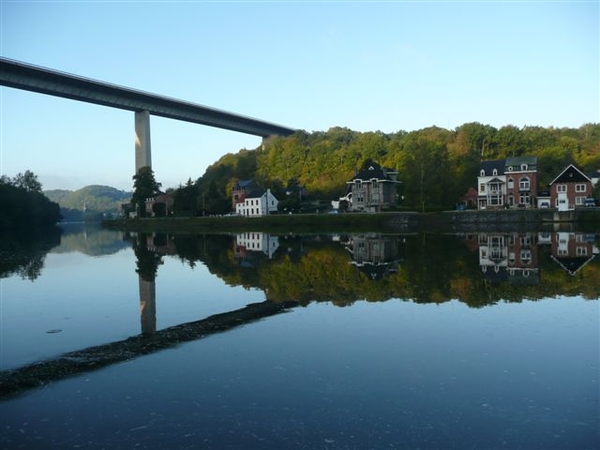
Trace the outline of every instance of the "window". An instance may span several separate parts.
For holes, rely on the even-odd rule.
[[[563,184],[559,184],[561,185],[557,185],[557,192],[566,192],[567,190],[566,188],[567,186]]]
[[[486,191],[486,185],[482,183],[481,185],[480,183],[480,191],[481,193],[485,193]]]
[[[530,181],[528,177],[522,177],[519,182],[519,189],[523,191],[530,190]]]
[[[492,175],[495,176],[497,176],[497,169],[493,169]]]
[[[480,172],[480,176],[483,177],[485,176],[485,171],[482,169]]]
[[[575,192],[586,192],[586,185],[584,184],[576,184]]]
[[[509,178],[508,181],[508,188],[511,189],[514,187],[514,182],[513,178]]]
[[[521,164],[521,171],[527,171],[528,169],[528,165],[526,164]]]
[[[575,199],[575,204],[578,205],[583,205],[585,202],[585,197],[579,196],[578,195]]]
[[[585,247],[576,247],[576,255],[579,256],[587,256],[587,248]]]

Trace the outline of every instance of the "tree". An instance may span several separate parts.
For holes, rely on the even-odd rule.
[[[404,184],[405,205],[410,207],[417,208],[423,212],[428,208],[446,207],[454,201],[455,188],[452,179],[449,175],[447,144],[431,137],[429,133],[416,132],[408,136],[404,144],[403,153],[402,169],[400,173],[401,180]]]
[[[156,182],[153,171],[148,165],[139,169],[136,175],[132,177],[134,181],[134,190],[132,198],[132,203],[136,209],[139,217],[145,217],[146,213],[145,208],[145,203],[147,198],[152,198],[159,194],[160,192],[161,183]]]
[[[214,180],[209,185],[207,192],[202,195],[204,195],[203,199],[204,211],[205,214],[213,215],[217,215],[224,214],[231,211],[231,201],[223,192],[219,190]]]
[[[173,192],[174,200],[174,210],[180,215],[194,215],[196,210],[198,193],[197,185],[192,182],[189,178],[185,186],[181,186]]]
[[[37,177],[32,171],[26,170],[24,174],[20,173],[15,176],[12,183],[15,187],[23,189],[28,192],[33,192],[42,193],[42,185],[39,181]]]
[[[24,174],[19,174],[11,180],[7,175],[0,178],[0,198],[2,202],[2,214],[0,214],[0,230],[45,228],[53,226],[62,219],[58,204],[49,200],[41,191],[41,183],[37,180],[37,176],[29,171]]]

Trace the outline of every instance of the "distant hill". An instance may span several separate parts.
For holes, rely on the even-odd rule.
[[[59,204],[63,216],[65,221],[79,221],[102,217],[104,215],[120,214],[121,210],[121,204],[127,202],[131,199],[132,193],[116,189],[112,187],[100,185],[90,185],[74,191],[66,190],[52,190],[44,191],[44,194],[51,200]]]

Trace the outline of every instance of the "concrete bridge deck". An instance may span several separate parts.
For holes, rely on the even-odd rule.
[[[0,58],[0,85],[75,100],[136,112],[147,111],[153,115],[220,128],[263,137],[274,135],[286,136],[295,133],[294,129],[253,118],[185,101],[158,95],[83,77],[4,58]]]

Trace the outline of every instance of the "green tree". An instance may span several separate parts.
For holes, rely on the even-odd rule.
[[[181,186],[173,192],[174,200],[174,210],[179,215],[194,215],[197,208],[198,189],[196,184],[193,183],[189,178],[185,186]]]
[[[12,181],[12,183],[15,187],[23,189],[27,192],[33,192],[42,193],[42,185],[39,181],[37,175],[27,169],[24,174],[22,173],[17,174]]]
[[[0,216],[0,230],[15,230],[19,229],[28,230],[39,228],[45,228],[53,226],[62,219],[58,204],[49,200],[42,192],[41,187],[36,175],[28,171],[24,174],[19,174],[12,180],[6,176],[0,177],[0,200],[2,212]]]
[[[204,196],[203,202],[204,206],[204,214],[217,215],[224,214],[230,211],[232,206],[230,198],[227,197],[223,191],[218,188],[216,182],[212,181],[209,186],[207,191],[203,194]]]
[[[428,133],[414,132],[405,140],[403,151],[404,155],[402,163],[402,168],[399,176],[404,186],[404,205],[423,211],[427,209],[437,208],[451,204],[455,201],[455,187],[452,183],[452,177],[449,172],[448,155],[447,145]]]
[[[136,175],[133,176],[134,184],[134,190],[132,198],[132,203],[137,210],[139,217],[146,217],[145,204],[146,198],[152,198],[160,193],[161,184],[156,181],[152,170],[148,165],[139,169]]]

